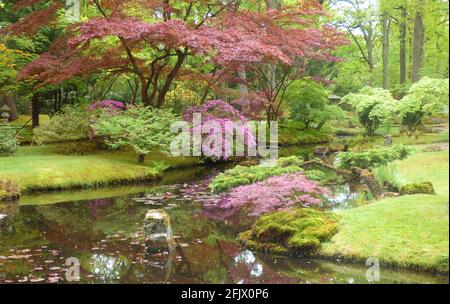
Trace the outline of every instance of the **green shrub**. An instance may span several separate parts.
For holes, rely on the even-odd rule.
[[[290,116],[293,120],[301,122],[304,126],[304,129],[313,129],[320,130],[330,121],[344,118],[344,112],[338,106],[329,104],[328,97],[328,93],[322,85],[310,79],[304,79],[302,80],[297,80],[291,83],[286,90],[285,94],[285,98],[289,107]]]
[[[167,110],[157,109],[152,109],[144,105],[129,106],[125,111],[118,113],[111,113],[108,111],[103,111],[96,120],[94,128],[97,135],[106,137],[106,144],[113,149],[125,147],[132,148],[138,156],[138,162],[143,164],[146,155],[157,150],[164,152],[168,152],[172,140],[175,136],[171,131],[171,124],[177,120],[176,116]]]
[[[374,136],[379,127],[390,119],[391,119],[397,108],[397,104],[390,92],[381,88],[364,87],[358,94],[351,93],[347,95],[342,99],[342,103],[350,105],[354,108],[358,116],[359,121],[364,127],[366,136]]]
[[[292,155],[293,156],[284,157],[277,160],[277,166],[280,167],[297,166],[301,166],[302,162],[303,164],[303,160],[301,157]]]
[[[309,170],[305,172],[306,177],[311,180],[316,181],[323,181],[326,177],[326,173],[320,170]]]
[[[367,168],[372,168],[384,165],[396,160],[400,160],[404,159],[411,154],[411,148],[401,145],[394,145],[386,148],[381,147],[367,150],[362,152],[343,152],[338,155],[337,164],[339,168],[347,169],[352,167]]]
[[[334,234],[338,232],[337,217],[335,214],[316,210],[308,208],[292,209],[293,210],[275,212],[261,217],[254,223],[250,231],[247,231],[239,235],[240,240],[248,246],[258,250],[262,250],[279,253],[287,253],[301,255],[305,255],[316,252],[319,249],[322,242],[329,241]]]
[[[89,113],[86,105],[68,105],[63,108],[62,112],[54,116],[46,123],[38,127],[33,130],[34,136],[34,140],[39,144],[43,144],[57,142],[63,142],[76,141],[86,139],[89,137]]]
[[[417,183],[407,184],[400,187],[400,194],[403,195],[424,194],[435,194],[434,188],[431,182],[420,182],[422,183]]]
[[[17,149],[17,142],[15,137],[15,133],[13,130],[5,129],[0,129],[0,156],[3,155],[9,155],[14,153]]]
[[[210,182],[209,187],[212,191],[216,193],[228,191],[230,189],[241,185],[245,185],[266,179],[272,176],[278,176],[289,173],[293,173],[303,171],[299,166],[302,162],[301,158],[295,156],[291,156],[286,158],[280,158],[277,162],[277,166],[260,165],[247,167],[239,165],[222,173],[217,176]]]
[[[324,128],[320,130],[310,129],[304,129],[303,125],[299,123],[294,123],[290,122],[286,124],[280,124],[279,129],[279,144],[288,146],[291,145],[301,145],[322,143],[326,143],[330,141],[331,135],[329,131]]]

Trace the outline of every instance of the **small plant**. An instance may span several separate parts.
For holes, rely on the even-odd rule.
[[[379,183],[381,185],[385,186],[388,190],[398,192],[400,187],[400,183],[399,179],[396,165],[392,163],[382,165],[378,167],[374,168],[373,173],[375,178]]]
[[[9,155],[14,153],[17,149],[17,144],[16,135],[14,131],[15,130],[4,129],[0,129],[0,156],[3,155]]]

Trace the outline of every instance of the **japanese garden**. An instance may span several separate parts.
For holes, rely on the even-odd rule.
[[[0,0],[0,284],[131,284],[223,284],[388,283],[449,284],[449,6],[446,0]]]

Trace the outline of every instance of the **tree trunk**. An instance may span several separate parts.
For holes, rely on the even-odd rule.
[[[40,105],[39,98],[37,94],[33,94],[31,101],[31,110],[32,124],[32,128],[34,128],[38,127],[40,123],[39,119],[40,109]]]
[[[384,11],[383,16],[383,43],[382,47],[383,67],[383,87],[384,89],[388,89],[389,85],[389,42],[390,23],[388,17],[388,13]]]
[[[138,156],[138,160],[139,164],[144,164],[145,160],[145,155],[143,154],[139,154]]]
[[[166,78],[163,86],[159,92],[158,97],[156,103],[156,107],[161,108],[164,103],[166,95],[169,90],[172,83],[179,71],[186,57],[187,57],[186,52],[181,53],[181,51],[178,55],[176,64]]]
[[[151,105],[152,101],[152,97],[151,99],[148,94],[149,82],[148,82],[144,79],[140,79],[141,85],[141,102],[148,106]]]
[[[12,121],[17,119],[18,117],[17,109],[16,104],[15,98],[13,96],[4,94],[6,95],[0,95],[0,105],[4,104],[8,106],[10,109],[10,116],[9,120]]]
[[[331,165],[316,160],[312,160],[302,163],[301,167],[305,168],[309,168],[313,166],[318,166],[335,172],[341,176],[347,181],[355,181],[359,180],[363,182],[368,188],[372,195],[377,199],[381,198],[383,195],[383,190],[381,186],[378,182],[374,177],[371,171],[364,169],[353,167],[349,170],[345,170],[337,168]]]
[[[238,71],[238,76],[240,80],[239,88],[241,97],[247,95],[248,93],[248,88],[246,84],[246,78],[247,80],[245,68],[240,68]]]
[[[424,55],[424,32],[423,15],[422,17],[423,11],[423,1],[419,1],[416,15],[414,21],[413,41],[412,50],[412,57],[411,76],[411,80],[413,83],[417,82],[420,78],[420,74],[423,63]]]
[[[406,74],[407,76],[406,69],[406,33],[407,35],[406,20],[407,14],[406,9],[402,6],[401,10],[400,33],[400,84],[404,84],[406,81]]]

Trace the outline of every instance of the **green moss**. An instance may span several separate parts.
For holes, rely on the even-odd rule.
[[[5,201],[12,200],[16,199],[20,197],[20,190],[17,184],[12,181],[4,179],[0,179],[0,201]]]
[[[239,237],[246,245],[255,249],[267,251],[275,253],[288,253],[298,255],[306,255],[316,252],[320,247],[321,243],[330,239],[337,231],[336,215],[307,208],[302,208],[276,212],[263,216],[256,221],[250,230],[240,234]]]
[[[403,195],[424,194],[435,194],[434,188],[432,183],[430,182],[422,182],[420,183],[413,183],[404,185],[400,187],[400,194]]]

